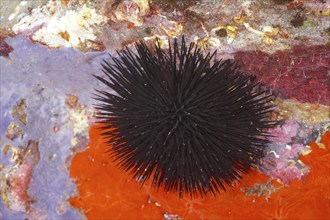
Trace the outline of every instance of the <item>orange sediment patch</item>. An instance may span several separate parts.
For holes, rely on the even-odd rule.
[[[240,183],[215,197],[210,195],[204,198],[191,199],[187,197],[182,199],[175,193],[166,193],[161,189],[157,192],[148,181],[141,187],[140,183],[136,182],[129,173],[121,171],[111,160],[107,151],[109,147],[101,137],[97,125],[90,128],[90,146],[83,152],[76,154],[72,161],[70,172],[70,177],[76,179],[79,195],[70,199],[71,205],[81,210],[90,219],[163,219],[164,213],[175,214],[184,219],[267,219],[327,219],[330,214],[329,207],[330,196],[329,189],[330,179],[329,181],[330,132],[326,132],[321,141],[326,148],[319,148],[315,143],[311,143],[312,153],[301,157],[301,161],[311,167],[311,171],[303,182],[296,180],[289,185],[283,187],[273,182],[277,190],[271,194],[267,201],[264,196],[247,196],[240,188],[245,187],[251,187],[258,183],[265,184],[270,177],[253,170],[247,175],[245,175]]]

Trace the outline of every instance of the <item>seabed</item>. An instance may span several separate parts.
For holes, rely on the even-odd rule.
[[[329,26],[330,4],[328,0],[271,0],[267,1],[163,0],[54,0],[22,1],[0,0],[0,77],[1,113],[0,119],[1,139],[0,188],[1,192],[0,219],[196,219],[329,219],[330,144],[330,87],[330,30]],[[267,149],[267,154],[260,164],[225,192],[200,198],[192,198],[188,195],[180,199],[178,194],[153,189],[148,181],[143,186],[129,174],[120,170],[105,152],[108,148],[93,117],[95,113],[93,95],[94,89],[103,87],[92,75],[101,73],[101,62],[124,47],[133,47],[134,42],[141,40],[151,44],[158,38],[161,45],[166,47],[168,40],[185,35],[186,41],[196,43],[206,52],[217,50],[216,59],[234,59],[240,62],[245,73],[251,74],[275,95],[274,103],[277,107],[273,117],[283,121],[269,132],[274,135]]]

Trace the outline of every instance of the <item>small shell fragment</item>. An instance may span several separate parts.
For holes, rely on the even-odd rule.
[[[173,26],[166,28],[168,27],[165,27],[161,22],[159,25],[162,30],[166,32],[167,35],[173,38],[176,37],[182,33],[183,29],[183,25],[177,22],[173,21],[169,21],[169,25],[170,24]]]
[[[154,40],[158,39],[158,41],[156,41],[156,45],[160,47],[160,48],[164,48],[168,47],[168,37],[163,35],[162,36],[156,35],[149,37],[144,37],[144,40],[147,41]]]
[[[279,33],[279,28],[274,28],[271,26],[265,26],[262,28],[262,32],[266,33],[264,34],[270,37],[275,36]]]
[[[236,37],[237,35],[237,31],[238,27],[234,25],[230,25],[226,26],[219,26],[212,29],[210,33],[211,36],[216,36],[216,33],[221,30],[225,30],[226,31],[227,41],[228,44],[231,44]],[[213,46],[219,47],[220,45],[220,41],[216,38],[212,37],[212,39],[208,40],[211,44]]]

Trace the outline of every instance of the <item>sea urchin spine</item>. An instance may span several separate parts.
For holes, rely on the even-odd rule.
[[[126,171],[131,171],[135,178],[143,183],[153,175],[153,186],[157,188],[163,186],[166,191],[177,191],[181,197],[184,193],[203,196],[208,192],[215,193],[225,189],[225,185],[231,185],[232,181],[240,179],[242,174],[258,163],[259,159],[263,157],[265,145],[269,142],[267,129],[274,126],[275,122],[268,118],[273,106],[270,102],[270,96],[267,91],[262,91],[258,83],[253,83],[253,77],[243,75],[235,61],[231,60],[214,60],[215,53],[203,54],[200,48],[192,43],[187,47],[183,36],[180,47],[177,38],[173,42],[173,46],[170,41],[168,50],[160,48],[158,43],[154,49],[149,49],[145,43],[139,42],[135,44],[136,52],[126,48],[119,52],[117,57],[112,57],[112,63],[104,61],[103,66],[104,77],[94,76],[107,86],[108,90],[98,90],[95,99],[100,102],[95,106],[98,110],[97,116],[104,125],[103,135],[108,141],[112,155],[122,168]]]

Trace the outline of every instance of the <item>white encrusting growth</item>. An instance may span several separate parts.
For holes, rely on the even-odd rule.
[[[60,1],[53,2],[49,2],[47,5],[34,9],[31,15],[26,15],[16,24],[12,28],[15,33],[22,33],[32,31],[32,39],[45,44],[52,48],[65,47],[78,47],[85,43],[85,41],[94,41],[96,38],[96,27],[105,23],[107,19],[103,16],[98,14],[96,10],[85,5],[79,9],[73,10],[68,10],[61,5]]]

